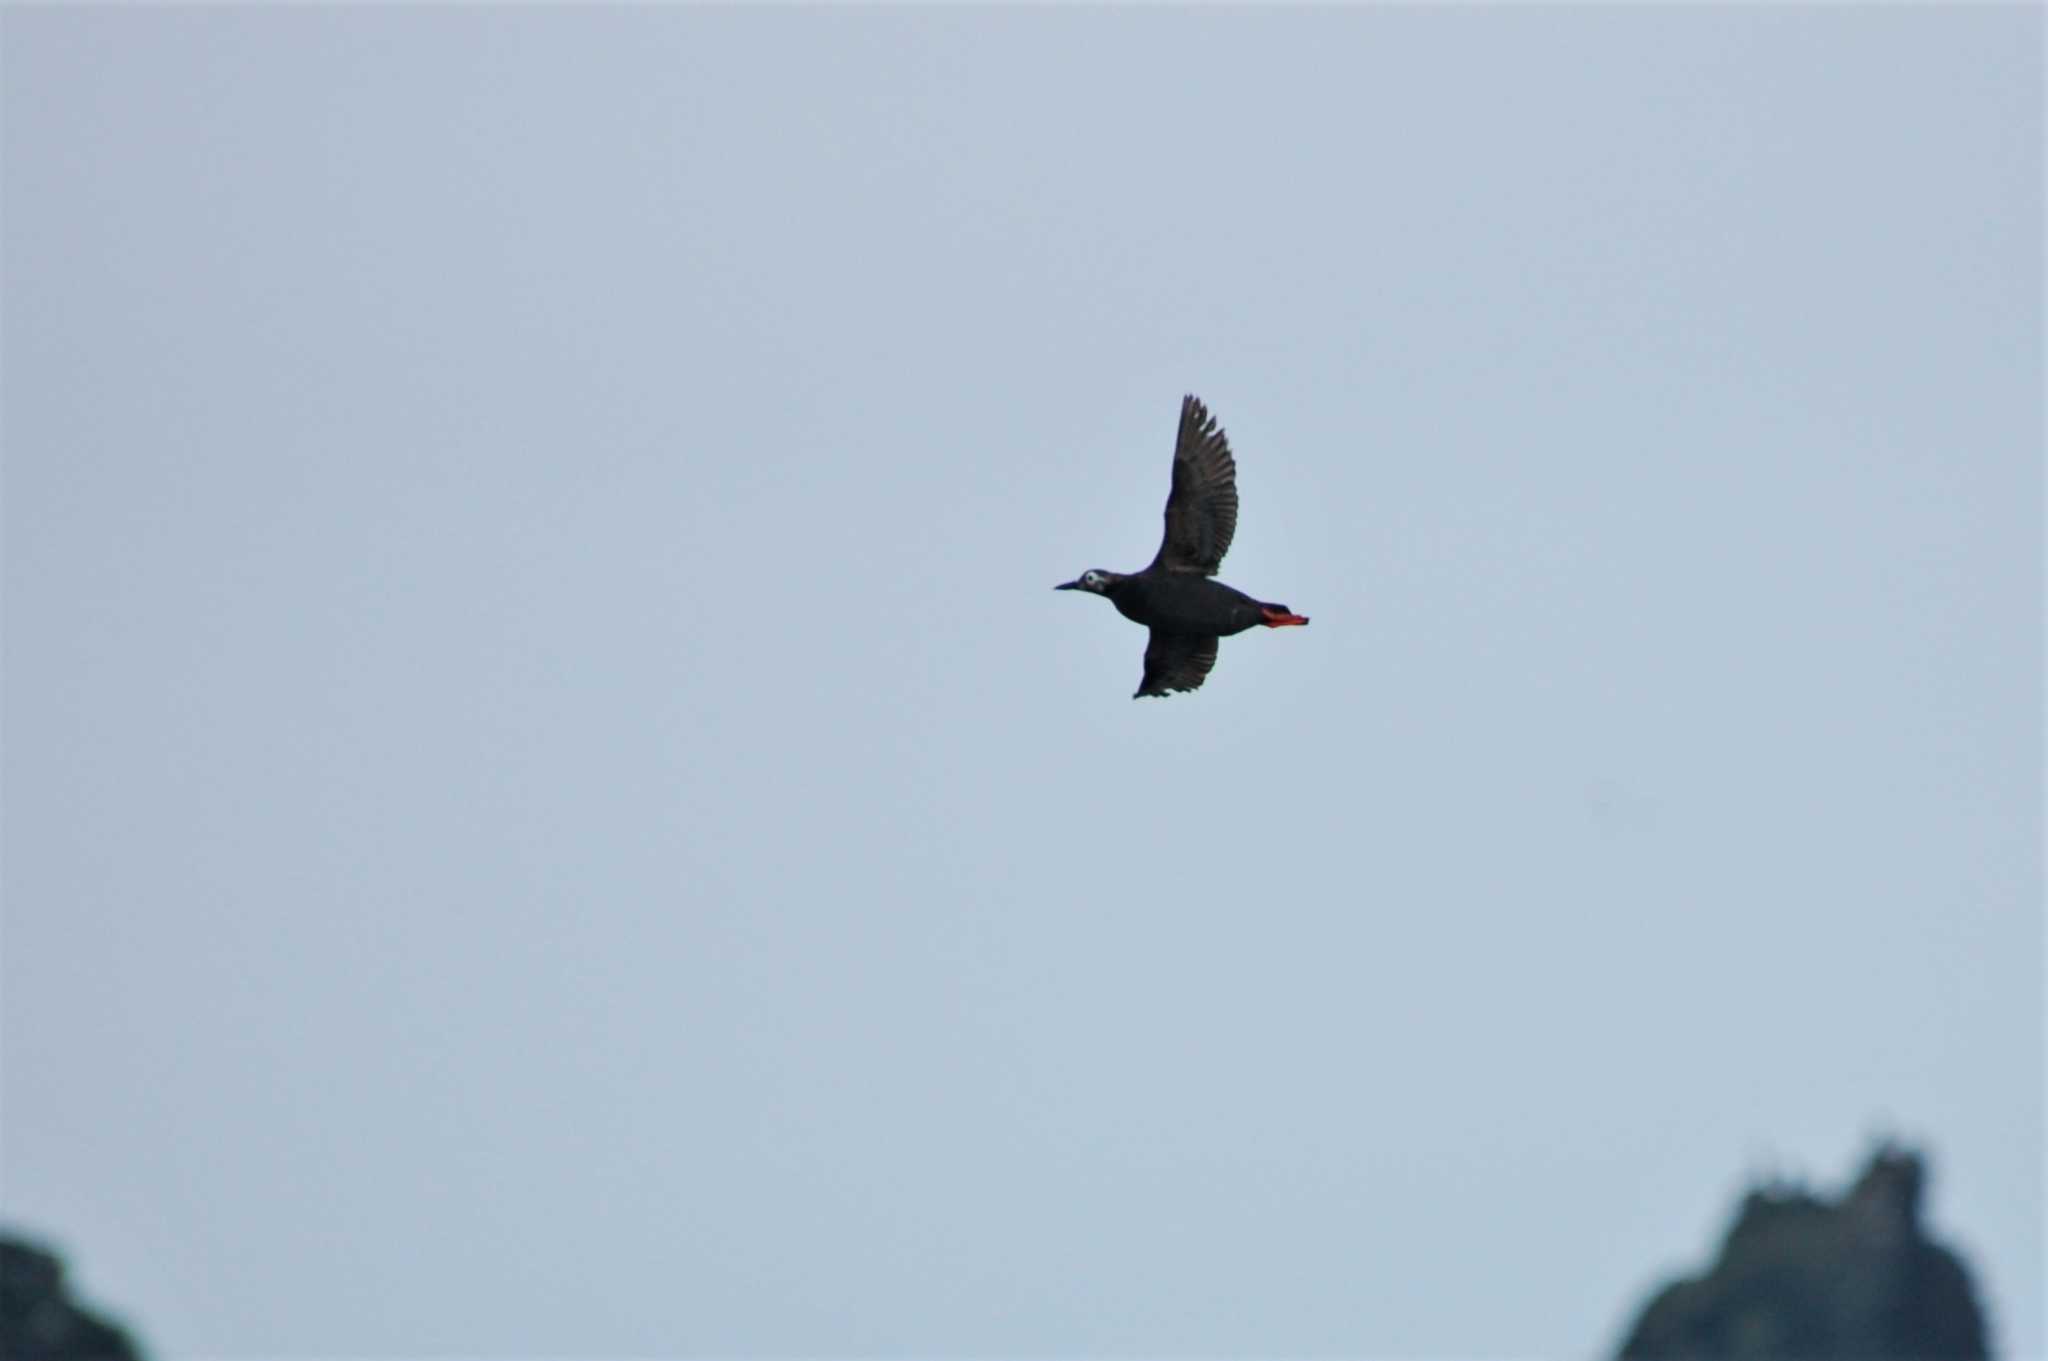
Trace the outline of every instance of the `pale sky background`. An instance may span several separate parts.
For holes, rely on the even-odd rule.
[[[1305,1355],[1574,1358],[1606,1352],[1651,1285],[1706,1258],[1747,1180],[1775,1167],[1836,1186],[1888,1130],[1933,1152],[1932,1220],[1978,1274],[2004,1356],[2043,1355],[2041,11],[1746,7],[1650,10],[206,9],[4,13],[5,676],[4,1219],[50,1236],[162,1356]],[[1151,557],[1180,394],[1207,398],[1238,450],[1244,511],[1224,580],[1313,616],[1312,627],[1231,639],[1200,694],[1134,704],[1144,632],[1054,582]]]

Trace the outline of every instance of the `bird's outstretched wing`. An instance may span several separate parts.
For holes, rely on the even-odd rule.
[[[1171,489],[1164,513],[1164,537],[1151,568],[1214,575],[1233,540],[1238,510],[1234,460],[1224,432],[1196,396],[1184,397],[1174,457]]]
[[[1143,680],[1133,697],[1164,696],[1176,691],[1193,691],[1201,686],[1215,663],[1218,649],[1218,637],[1211,635],[1168,634],[1153,628],[1145,654]]]

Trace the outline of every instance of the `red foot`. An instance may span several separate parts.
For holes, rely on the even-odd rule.
[[[1294,614],[1283,608],[1266,606],[1262,608],[1265,627],[1297,626],[1305,625],[1310,622],[1307,617]]]

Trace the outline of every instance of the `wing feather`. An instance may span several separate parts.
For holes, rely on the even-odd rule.
[[[1174,456],[1171,490],[1165,507],[1163,541],[1151,567],[1214,576],[1233,540],[1239,508],[1234,461],[1225,433],[1198,398],[1190,394],[1184,398]]]
[[[1152,629],[1145,654],[1143,679],[1133,697],[1164,696],[1176,691],[1193,691],[1201,686],[1215,663],[1218,649],[1218,637],[1211,635],[1172,634]]]

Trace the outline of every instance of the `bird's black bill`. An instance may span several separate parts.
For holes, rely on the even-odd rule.
[[[1055,590],[1071,590],[1080,588],[1080,582],[1078,580],[1060,584],[1054,587]]]

